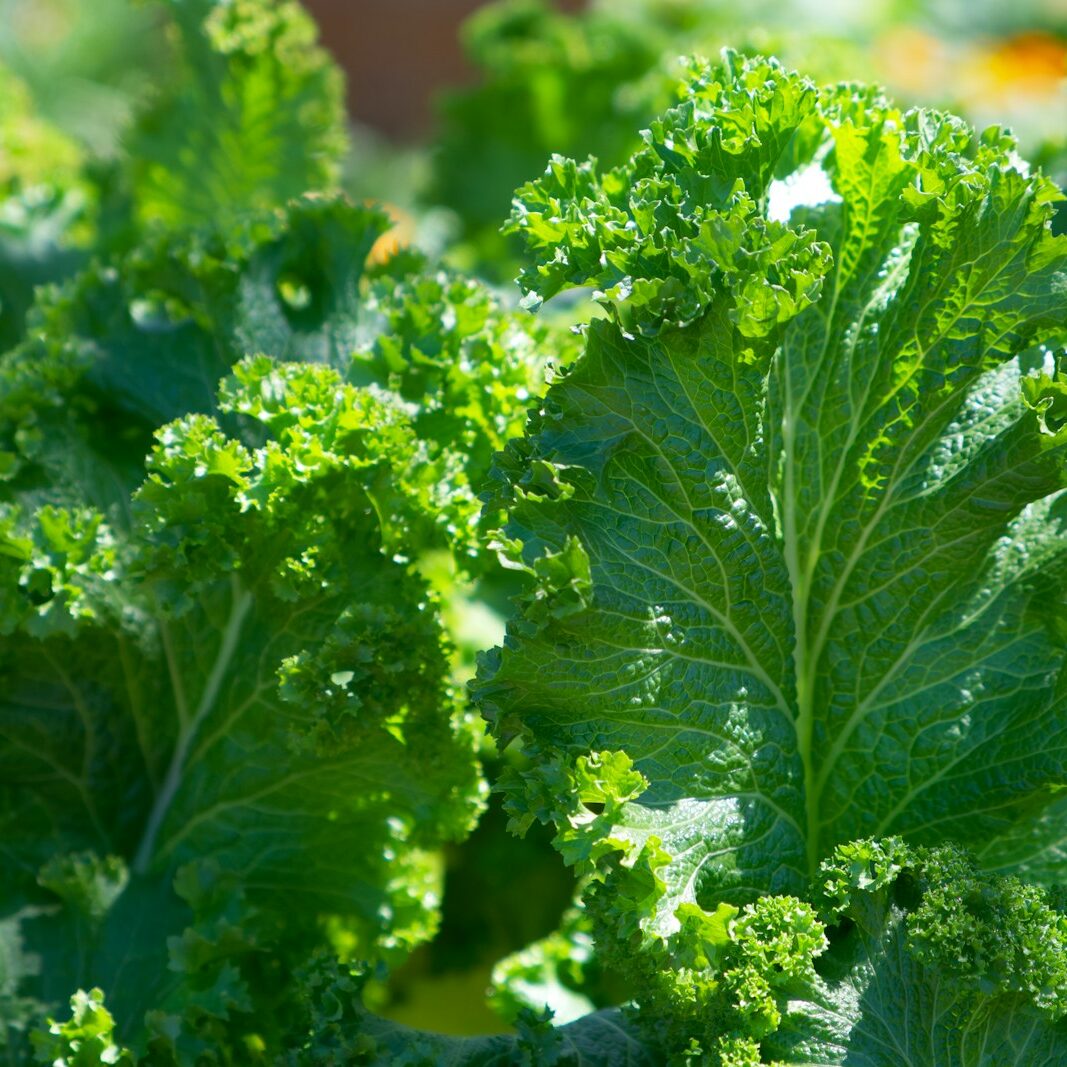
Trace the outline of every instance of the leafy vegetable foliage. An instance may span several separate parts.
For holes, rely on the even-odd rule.
[[[1054,882],[1067,829],[1058,795],[1067,772],[1063,610],[1067,560],[1061,358],[1032,348],[1064,326],[1067,242],[1048,231],[1057,190],[1019,165],[1010,139],[995,129],[978,136],[950,115],[897,109],[873,92],[844,86],[821,90],[769,61],[727,55],[721,68],[695,63],[683,101],[653,125],[630,163],[599,176],[595,165],[554,158],[544,177],[518,191],[512,223],[536,257],[522,279],[531,306],[571,286],[592,285],[609,316],[589,325],[584,355],[550,389],[522,439],[505,452],[492,505],[507,511],[500,546],[534,581],[503,647],[486,658],[476,692],[500,739],[520,736],[539,766],[509,784],[518,828],[535,818],[555,821],[562,854],[601,882],[593,894],[601,946],[629,960],[640,950],[660,974],[688,966],[694,924],[715,923],[721,908],[783,909],[778,893],[807,899],[822,862],[851,839],[899,835],[915,845],[966,844],[987,867]],[[821,1046],[809,1011],[787,1053],[768,1038],[774,1016],[738,1025],[737,1048],[719,1048],[720,1062],[884,1062],[863,1043],[879,970],[854,963],[834,975],[857,990],[834,1047]],[[1019,987],[1017,997],[977,1011],[992,1036],[1011,1042],[1033,1025],[1037,1046],[998,1054],[969,1050],[961,1015],[947,1026],[959,1059],[905,1062],[1063,1062],[1067,1043],[1040,1021],[1037,988]],[[815,167],[828,179],[828,196],[777,221],[775,182]],[[897,951],[888,918],[873,935],[907,986],[916,955]],[[706,1040],[684,1020],[662,1040],[670,1050]],[[654,997],[647,1015],[655,1029],[686,1016]],[[996,986],[995,968],[979,954],[973,969]],[[1023,906],[1006,926],[1022,939]],[[780,919],[799,938],[796,908]],[[726,999],[743,1006],[749,996],[738,985]]]
[[[744,6],[716,0],[687,3],[670,0],[590,0],[567,11],[551,0],[495,0],[479,8],[464,26],[463,39],[469,64],[478,72],[477,82],[444,95],[429,200],[450,207],[460,221],[460,254],[477,262],[479,270],[502,279],[517,270],[516,245],[501,240],[497,229],[516,186],[541,169],[550,154],[592,155],[609,168],[625,161],[641,143],[638,132],[678,100],[679,55],[715,53],[725,44],[745,54],[772,54],[821,81],[886,79],[911,100],[953,109],[966,116],[1000,113],[975,81],[953,75],[952,63],[923,64],[922,48],[945,48],[980,63],[989,56],[989,26],[976,8],[896,6],[841,8],[821,19],[805,2],[752,0]],[[1019,90],[1012,120],[1029,157],[1054,153],[1060,128],[1048,121],[1055,109]],[[1011,41],[1011,25],[1024,41],[1033,21],[1026,9],[993,4],[998,34]],[[893,51],[903,31],[919,52]],[[1021,77],[1028,65],[1022,55],[1009,64]],[[1045,168],[1065,188],[1063,169]]]
[[[656,953],[659,965],[637,978],[646,989],[640,998],[645,1024],[655,1031],[658,1047],[676,1050],[672,1061],[741,1064],[857,1064],[867,1067],[892,1063],[929,1067],[981,1064],[1063,1064],[1067,919],[1049,906],[1041,891],[1012,879],[977,874],[970,862],[951,848],[909,850],[894,838],[882,844],[862,842],[840,848],[821,869],[812,904],[787,896],[766,896],[740,910],[723,902],[711,914],[692,904],[679,908],[680,930]]]
[[[576,15],[565,14],[543,0],[512,0],[479,9],[464,26],[463,39],[469,62],[482,73],[479,86],[450,92],[442,101],[442,134],[434,160],[432,200],[450,206],[460,218],[463,238],[472,243],[484,270],[508,269],[514,253],[502,242],[498,231],[513,189],[542,166],[549,152],[588,151],[612,160],[623,158],[634,147],[636,126],[657,107],[649,105],[648,95],[658,96],[656,104],[667,103],[670,95],[629,86],[656,65],[668,47],[669,36],[653,18],[636,18],[632,9],[622,16],[599,8]]]
[[[581,355],[551,329],[523,327],[480,285],[431,268],[417,253],[381,254],[384,217],[330,193],[343,143],[338,77],[295,3],[170,1],[184,74],[139,120],[108,184],[90,182],[78,152],[31,122],[17,96],[0,118],[13,169],[0,175],[5,236],[43,253],[44,274],[1,260],[0,387],[0,1055],[11,1064],[381,1064],[1058,1065],[1067,1064],[1067,929],[1059,881],[1064,851],[1067,376],[1050,342],[1064,334],[1067,247],[1048,230],[1057,194],[1019,162],[1009,138],[933,112],[902,113],[875,93],[847,86],[823,90],[763,59],[692,65],[688,86],[627,164],[609,171],[559,158],[519,195],[511,226],[536,254],[522,281],[531,307],[566,289],[593,286],[608,316],[587,327]],[[454,693],[452,652],[426,575],[444,548],[468,574],[494,579],[475,498],[552,354],[565,365],[526,428],[496,459],[488,501],[504,560],[532,578],[503,648],[487,656],[475,691],[501,743],[520,736],[531,762],[504,782],[515,828],[548,821],[584,895],[562,931],[500,965],[496,998],[518,1033],[472,1040],[412,1031],[366,1011],[366,981],[433,931],[440,874],[433,851],[468,832],[482,801],[477,730]],[[592,109],[641,108],[602,90],[658,46],[607,32],[586,63]],[[599,973],[625,975],[633,1003],[557,1025],[535,1006],[550,995],[577,1017]],[[538,136],[580,139],[583,122],[555,121],[573,86],[559,70],[538,83]],[[68,276],[93,240],[97,261],[28,305],[31,282]],[[806,205],[788,180],[824,177],[828,194]],[[564,22],[552,23],[561,55],[575,46]]]
[[[93,1063],[114,1064],[120,1067],[130,1067],[135,1062],[129,1050],[115,1044],[113,1035],[114,1019],[103,1003],[104,997],[101,990],[95,989],[88,993],[80,991],[71,998],[72,1019],[62,1023],[50,1020],[47,1034],[37,1031],[31,1036],[38,1060],[62,1067]]]
[[[0,408],[8,456],[4,521],[4,681],[0,696],[0,758],[9,882],[3,886],[4,1019],[18,1031],[81,989],[101,988],[116,1022],[106,1037],[161,1065],[282,1046],[299,1020],[291,973],[332,941],[365,959],[397,959],[435,928],[440,869],[426,851],[469,831],[484,789],[474,757],[479,733],[459,711],[449,684],[452,668],[433,596],[412,563],[429,548],[450,548],[468,568],[476,565],[475,484],[518,419],[536,378],[536,343],[547,331],[522,329],[479,284],[430,270],[412,254],[366,272],[366,258],[385,225],[378,212],[319,197],[229,228],[173,233],[42,296],[28,339],[0,364]],[[147,481],[128,499],[154,422],[178,418],[157,433]],[[209,386],[239,360],[216,398]]]
[[[455,698],[451,646],[420,563],[428,550],[449,550],[469,572],[492,562],[477,542],[477,489],[539,380],[538,350],[550,331],[523,327],[480,285],[431,268],[418,253],[378,255],[385,215],[326,192],[343,138],[336,71],[312,44],[311,23],[297,6],[247,2],[171,4],[187,74],[136,127],[93,238],[96,259],[77,276],[39,292],[22,340],[0,358],[0,1044],[4,1062],[192,1064],[265,1062],[291,1043],[301,1018],[295,976],[319,952],[394,962],[434,931],[442,870],[435,849],[469,832],[486,791],[475,757],[481,734]],[[69,1001],[72,1017],[45,1023]],[[71,181],[88,180],[74,158]]]
[[[279,1025],[252,1017],[272,984],[284,983],[288,956],[324,940],[316,925],[329,913],[355,925],[363,951],[379,955],[427,935],[431,918],[419,850],[468,831],[480,795],[471,730],[460,725],[446,682],[448,663],[433,600],[402,556],[439,490],[430,463],[402,411],[340,381],[332,370],[257,358],[240,363],[220,394],[222,410],[250,413],[268,433],[263,447],[250,452],[205,416],[188,416],[160,430],[145,483],[134,497],[128,535],[106,526],[98,512],[42,507],[32,518],[9,510],[4,518],[4,677],[0,724],[5,903],[21,902],[11,934],[38,963],[19,992],[51,1005],[77,986],[104,988],[130,1042],[187,1063],[196,1047]]]
[[[81,170],[82,160],[79,148],[61,133],[33,113],[28,90],[16,76],[0,66],[0,207],[0,352],[20,338],[26,313],[32,301],[34,287],[69,275],[82,261],[83,253],[77,246],[78,229],[88,213],[90,191]]]
[[[332,366],[350,383],[388,391],[412,418],[416,433],[447,472],[450,487],[423,538],[422,547],[453,547],[467,566],[478,549],[474,519],[480,507],[475,494],[487,476],[491,457],[520,427],[527,400],[539,379],[539,352],[557,331],[524,326],[478,283],[430,269],[418,254],[406,253],[368,270],[368,256],[388,225],[383,213],[336,198],[304,197],[277,211],[249,216],[237,227],[160,232],[111,264],[94,265],[63,286],[43,293],[33,314],[29,340],[0,360],[0,447],[8,453],[9,495],[62,503],[66,486],[102,508],[115,510],[134,487],[154,426],[188,412],[215,413],[215,385],[247,351]],[[257,433],[247,424],[230,427],[254,445]],[[566,351],[570,339],[560,336],[552,346]]]
[[[366,975],[312,968],[302,988],[308,1036],[289,1057],[292,1063],[500,1065],[679,1064],[779,1065],[884,1067],[888,1063],[925,1067],[1017,1064],[1058,1065],[1064,1063],[1067,917],[1051,906],[1044,892],[1013,878],[982,873],[954,847],[910,848],[896,838],[880,843],[862,841],[838,848],[823,865],[805,900],[787,896],[765,896],[741,908],[722,901],[712,912],[690,903],[679,908],[679,928],[669,939],[637,945],[616,943],[602,925],[619,899],[605,882],[591,899],[603,958],[625,970],[638,1001],[635,1008],[593,1012],[555,1029],[527,1007],[517,1015],[517,1037],[451,1038],[412,1030],[369,1015],[359,1000]]]
[[[13,75],[0,69],[0,135],[4,148],[0,170],[0,352],[19,341],[34,287],[67,278],[85,263],[87,250],[143,249],[147,233],[203,224],[227,226],[248,215],[275,208],[309,191],[334,189],[346,145],[341,74],[317,44],[314,23],[297,3],[262,0],[163,0],[175,45],[177,77],[167,81],[123,135],[124,153],[114,160],[91,160],[83,149],[32,113],[28,91]]]
[[[620,1011],[608,1010],[589,1014],[568,1025],[553,1028],[548,1015],[525,1010],[516,1021],[516,1034],[481,1037],[458,1037],[421,1031],[371,1015],[361,1003],[367,974],[319,966],[310,970],[302,992],[307,1036],[291,1050],[286,1063],[296,1067],[306,1064],[353,1064],[368,1067],[399,1063],[416,1067],[511,1067],[582,1067],[589,1064],[623,1064],[627,1067],[650,1067],[658,1061]]]
[[[342,79],[340,73],[317,43],[316,24],[295,0],[167,0],[181,44],[182,75],[142,119],[130,146],[133,202],[139,224],[162,222],[169,226],[221,221],[254,210],[272,207],[310,190],[324,190],[335,186],[345,145]]]

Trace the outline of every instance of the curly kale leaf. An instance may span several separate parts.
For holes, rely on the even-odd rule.
[[[1048,228],[1059,194],[1047,179],[1029,173],[999,130],[977,135],[950,115],[899,111],[875,93],[846,85],[822,90],[771,61],[727,55],[721,67],[696,63],[682,102],[647,131],[645,147],[627,164],[600,177],[594,165],[555,159],[543,178],[520,190],[512,223],[536,257],[523,277],[532,305],[568,287],[593,285],[608,317],[589,324],[583,355],[551,386],[522,439],[502,455],[491,506],[504,513],[500,550],[533,579],[502,647],[485,658],[475,692],[500,739],[521,738],[536,766],[508,784],[515,825],[554,820],[563,856],[604,882],[602,945],[651,951],[677,931],[686,907],[740,906],[770,892],[799,896],[838,844],[894,834],[920,846],[955,841],[976,851],[983,866],[1054,883],[1066,830],[1062,792],[1067,766],[1064,617],[1067,559],[1061,355],[1040,345],[1061,336],[1067,311],[1067,243]],[[781,211],[783,199],[814,173],[827,188],[817,202]]]
[[[285,1026],[288,972],[327,940],[324,922],[336,915],[368,958],[388,958],[431,933],[436,895],[423,852],[467,833],[480,804],[475,732],[460,713],[448,683],[449,661],[434,598],[403,556],[446,492],[402,410],[344,382],[329,368],[259,359],[242,362],[221,392],[221,409],[256,418],[266,440],[250,450],[203,415],[190,415],[159,430],[145,481],[131,502],[129,530],[112,528],[92,509],[41,508],[31,515],[9,506],[2,516],[0,603],[0,779],[3,927],[23,964],[0,987],[6,1017],[12,997],[53,1010],[77,988],[105,990],[121,1042],[158,1063],[195,1062],[197,1051],[255,1039],[272,1046]]]
[[[335,188],[346,144],[342,75],[323,48],[316,45],[316,24],[295,0],[166,0],[180,46],[181,69],[174,85],[141,117],[129,140],[132,207],[139,226],[162,224],[169,228],[220,221],[282,204],[308,191]]]
[[[129,1050],[116,1045],[113,1039],[114,1020],[104,1003],[104,993],[97,988],[87,992],[80,991],[70,998],[71,1018],[63,1023],[50,1019],[47,1031],[34,1031],[32,1039],[37,1061],[59,1067],[79,1067],[83,1065],[106,1064],[118,1067],[133,1067],[135,1061]]]
[[[640,81],[671,48],[672,36],[661,22],[643,12],[592,9],[569,15],[544,0],[511,0],[488,5],[473,14],[462,30],[467,59],[482,75],[478,85],[449,92],[442,98],[442,130],[433,161],[432,201],[449,206],[458,215],[464,239],[472,244],[482,268],[506,277],[515,253],[499,237],[500,220],[506,215],[512,191],[553,152],[587,151],[612,160],[626,156],[638,141],[634,132],[649,110],[647,96],[654,95],[660,104],[669,101],[669,78],[662,78],[663,91],[649,93]]]
[[[406,254],[380,266],[367,259],[388,224],[383,213],[331,197],[303,197],[281,210],[246,219],[242,225],[155,235],[112,264],[92,266],[65,285],[42,293],[31,318],[29,340],[0,361],[0,448],[9,454],[7,495],[62,502],[65,488],[113,512],[136,483],[154,426],[190,412],[216,414],[216,384],[246,352],[326,364],[340,371],[349,382],[387,392],[401,402],[435,462],[450,470],[453,491],[437,542],[460,548],[465,558],[475,551],[476,493],[486,480],[493,453],[520,429],[528,399],[538,386],[543,353],[572,343],[552,329],[533,326],[503,308],[482,284],[430,269],[417,254]],[[225,423],[252,445],[258,440],[248,426]]]
[[[5,497],[32,502],[89,503],[106,510],[114,523],[143,475],[143,461],[158,425],[192,412],[216,414],[216,385],[247,353],[264,352],[282,359],[341,360],[357,344],[361,302],[359,288],[366,257],[386,223],[380,213],[335,201],[304,198],[283,212],[263,214],[242,226],[157,234],[114,262],[94,264],[66,284],[40,292],[25,342],[0,360],[0,447],[9,457]]]
[[[572,334],[550,327],[536,328],[519,316],[506,311],[483,284],[462,277],[427,270],[402,275],[387,268],[372,287],[372,308],[385,319],[373,343],[357,352],[348,374],[357,384],[376,384],[387,388],[404,402],[420,438],[442,454],[454,449],[462,456],[468,483],[476,493],[486,485],[494,454],[521,431],[531,398],[541,390],[544,363],[549,354],[564,359],[577,350]]]
[[[679,908],[680,930],[650,953],[627,961],[638,993],[639,1017],[647,1040],[673,1064],[698,1063],[736,1067],[837,1066],[978,1067],[982,1065],[1063,1065],[1067,1060],[1067,918],[1052,907],[1044,892],[1013,878],[978,873],[971,860],[954,848],[909,848],[895,838],[881,842],[861,841],[838,848],[821,868],[809,901],[788,896],[766,896],[741,908],[723,902],[710,912],[690,903]],[[605,915],[611,904],[598,899],[593,910]]]

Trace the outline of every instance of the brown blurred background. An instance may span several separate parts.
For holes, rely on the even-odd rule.
[[[463,20],[488,0],[304,0],[320,25],[323,42],[346,71],[349,111],[354,119],[399,140],[410,140],[426,134],[432,123],[431,97],[438,88],[469,82],[473,75],[463,56],[458,33]],[[563,11],[576,11],[585,6],[585,0],[560,0],[556,6]]]

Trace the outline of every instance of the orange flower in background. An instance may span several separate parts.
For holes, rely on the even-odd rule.
[[[376,200],[365,200],[366,206],[376,206],[386,213],[394,225],[375,242],[369,255],[369,262],[379,265],[387,262],[402,249],[411,245],[416,237],[416,221],[413,215],[389,202]]]
[[[1002,107],[1020,103],[1032,106],[1045,97],[1051,102],[1061,90],[1067,74],[1067,41],[1041,31],[1030,31],[999,40],[983,42],[970,48],[958,65],[960,96],[980,107]]]
[[[884,34],[877,45],[877,63],[886,81],[896,90],[911,96],[946,93],[981,106],[1008,105],[1022,97],[1030,98],[1025,102],[1032,107],[1035,97],[1055,97],[1067,76],[1067,41],[1041,31],[1030,31],[1002,39],[967,44],[958,49],[935,36],[915,27],[899,27]]]
[[[887,31],[875,45],[875,61],[879,79],[893,92],[913,102],[938,100],[961,108],[977,126],[993,123],[1010,126],[1029,144],[1059,132],[1067,110],[1067,40],[1043,31],[1028,31],[999,39],[986,38],[955,43],[915,27],[900,27]]]

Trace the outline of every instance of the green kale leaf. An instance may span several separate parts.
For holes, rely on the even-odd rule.
[[[699,908],[711,915],[781,893],[804,899],[823,862],[848,841],[897,835],[916,847],[954,842],[974,850],[982,866],[1053,884],[1067,829],[1061,791],[1067,776],[1065,605],[1067,571],[1062,354],[1049,349],[1067,319],[1067,241],[1049,230],[1059,191],[1020,162],[1010,138],[994,128],[978,136],[951,115],[898,109],[874,92],[846,85],[821,90],[771,61],[726,55],[719,67],[695,61],[682,101],[647,130],[644,147],[625,165],[601,175],[594,164],[554,159],[543,177],[518,191],[511,225],[535,256],[522,278],[531,307],[567,288],[592,285],[608,316],[588,325],[584,354],[551,386],[521,439],[502,455],[490,507],[504,514],[500,551],[532,580],[502,647],[485,657],[475,694],[502,742],[519,736],[535,766],[507,783],[515,825],[554,821],[563,856],[597,881],[598,944],[624,957],[661,953]],[[848,1022],[840,1056],[811,1062],[854,1062]],[[1044,1062],[1016,1057],[962,1062]]]
[[[180,44],[181,69],[177,79],[139,120],[129,142],[129,172],[134,215],[140,226],[160,223],[169,228],[228,219],[281,204],[308,191],[335,188],[346,144],[342,75],[323,48],[316,45],[317,29],[313,20],[295,0],[166,0]]]
[[[952,847],[910,849],[897,838],[880,842],[862,841],[840,847],[821,868],[809,901],[790,896],[765,896],[741,909],[722,902],[711,913],[689,903],[678,908],[679,930],[652,951],[627,960],[647,1038],[673,1064],[699,1063],[740,1067],[832,1065],[934,1067],[978,1067],[982,1065],[1063,1065],[1067,1058],[1067,917],[1052,907],[1045,893],[1014,878],[978,873],[972,861]]]
[[[221,411],[257,421],[265,440],[250,450],[204,415],[189,415],[159,430],[145,481],[130,503],[128,528],[111,527],[93,508],[5,508],[0,541],[0,812],[5,959],[16,969],[0,981],[0,1002],[10,1027],[41,1004],[52,1011],[78,987],[105,989],[120,1041],[155,1063],[191,1063],[202,1051],[258,1041],[275,1048],[285,1027],[288,974],[328,939],[328,919],[343,924],[366,959],[390,959],[432,932],[438,892],[425,852],[469,831],[484,792],[474,755],[477,733],[450,689],[448,652],[433,596],[404,555],[449,489],[398,406],[345,383],[331,368],[255,358],[240,363],[219,394]]]
[[[388,226],[377,209],[353,206],[341,197],[308,196],[231,226],[156,233],[111,263],[93,265],[67,283],[40,293],[25,343],[0,359],[0,447],[8,456],[6,496],[62,504],[68,491],[114,515],[136,484],[156,425],[191,412],[217,415],[249,444],[258,443],[253,423],[239,425],[215,408],[216,383],[248,352],[332,366],[350,383],[387,392],[402,404],[434,460],[452,469],[452,491],[430,547],[454,547],[465,566],[481,551],[476,534],[477,492],[486,481],[493,453],[521,428],[526,406],[539,385],[545,351],[568,351],[570,335],[528,323],[509,311],[481,284],[430,268],[418,253],[405,253],[378,264],[371,253]]]

